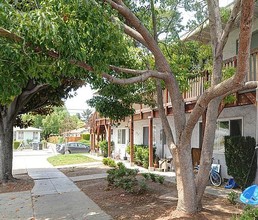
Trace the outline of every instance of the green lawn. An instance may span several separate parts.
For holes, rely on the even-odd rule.
[[[78,164],[83,163],[94,162],[99,161],[88,157],[81,154],[66,154],[64,155],[59,155],[51,157],[50,157],[47,159],[49,163],[50,163],[54,166],[68,165],[73,164]]]

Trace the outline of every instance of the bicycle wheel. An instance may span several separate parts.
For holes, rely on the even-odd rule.
[[[210,173],[209,177],[210,181],[212,184],[213,185],[218,187],[219,186],[222,184],[222,179],[219,173],[215,171],[212,170]]]

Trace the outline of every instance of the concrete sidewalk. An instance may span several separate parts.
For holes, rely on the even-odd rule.
[[[35,185],[31,192],[29,191],[0,194],[0,219],[7,220],[23,219],[50,220],[68,219],[75,220],[107,220],[112,218],[103,211],[87,196],[67,177],[57,169],[52,167],[45,159],[50,155],[46,152],[41,151],[37,152],[34,151],[30,152],[24,152],[20,155],[14,157],[15,162],[14,163],[15,170],[27,170],[28,174],[34,179]]]

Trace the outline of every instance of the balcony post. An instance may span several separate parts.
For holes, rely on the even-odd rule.
[[[134,164],[134,125],[133,116],[132,114],[130,121],[130,161],[132,167]]]
[[[149,145],[149,170],[153,170],[154,169],[153,164],[153,118],[150,116],[148,117],[149,121],[149,141],[148,139]]]
[[[107,124],[108,128],[107,131],[108,129],[108,157],[111,157],[111,124],[109,123]]]

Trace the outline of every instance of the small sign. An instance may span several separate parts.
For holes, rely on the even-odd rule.
[[[212,169],[219,173],[220,173],[221,165],[219,164],[212,164],[211,167]]]

